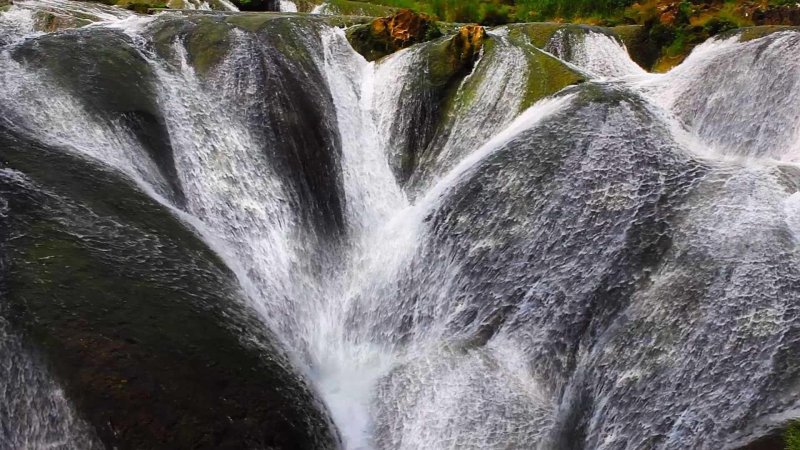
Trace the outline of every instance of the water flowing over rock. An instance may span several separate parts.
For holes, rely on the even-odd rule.
[[[667,74],[648,74],[629,58],[621,36],[610,29],[556,24],[518,24],[487,29],[472,25],[440,28],[444,35],[431,37],[421,17],[395,16],[377,24],[393,47],[379,55],[356,44],[377,25],[368,18],[302,14],[163,13],[153,16],[59,0],[21,0],[0,14],[0,448],[565,449],[775,448],[786,425],[800,415],[800,84],[800,33],[793,29],[756,29],[727,34],[697,47],[685,62]],[[86,15],[88,24],[51,31],[36,25],[39,10]]]

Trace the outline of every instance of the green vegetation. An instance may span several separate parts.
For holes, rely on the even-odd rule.
[[[398,8],[393,7],[392,2],[382,2],[382,4],[345,0],[331,0],[326,2],[328,6],[327,14],[332,14],[358,16],[387,16],[397,12]],[[410,8],[412,9],[421,10],[414,8]]]
[[[616,27],[637,62],[647,69],[663,72],[680,63],[696,45],[713,36],[735,29],[757,25],[781,26],[800,25],[800,6],[784,0],[574,0],[364,0],[360,2],[347,2],[391,8],[408,8],[447,22],[477,23],[489,26],[517,22],[550,22],[555,24],[572,23],[611,27]],[[346,0],[332,0],[333,4]],[[794,13],[786,13],[787,8]],[[545,43],[534,43],[540,46]]]
[[[734,25],[739,26],[751,24],[748,18],[752,10],[781,6],[795,6],[794,0],[718,0],[714,1],[632,0],[363,0],[359,1],[329,0],[330,4],[349,3],[372,4],[396,9],[406,8],[430,15],[440,20],[452,22],[475,23],[490,25],[518,22],[550,21],[582,23],[611,26],[626,24],[642,24],[658,14],[665,14],[668,22],[673,17],[679,21],[687,21],[702,12],[697,19],[704,25],[709,22],[709,31],[720,31],[727,26]]]
[[[800,421],[794,420],[796,421],[791,422],[786,430],[784,435],[785,443],[785,450],[800,450]]]

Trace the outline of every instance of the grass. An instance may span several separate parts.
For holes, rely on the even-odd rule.
[[[659,8],[668,4],[663,0],[362,0],[359,2],[396,8],[407,8],[433,16],[442,21],[493,25],[516,22],[550,21],[584,23],[599,25],[641,24],[657,18]],[[736,8],[744,4],[762,4],[760,0],[724,0],[719,10],[693,20],[704,22],[714,19],[722,23],[718,28],[724,28],[729,25],[745,26],[752,25],[748,19],[736,12]],[[680,5],[679,21],[687,21],[695,6],[708,3],[701,0],[682,1]],[[775,6],[782,5],[794,5],[797,0],[766,0],[763,4]]]
[[[433,16],[440,20],[451,22],[476,23],[491,25],[520,22],[548,20],[556,17],[567,19],[578,17],[585,18],[589,21],[601,21],[605,18],[613,16],[621,18],[626,7],[633,3],[633,0],[519,0],[515,1],[511,0],[364,0],[364,2],[398,8],[407,8]]]

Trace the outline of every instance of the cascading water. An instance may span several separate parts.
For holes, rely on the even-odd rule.
[[[543,52],[505,26],[491,31],[478,61],[456,79],[433,83],[431,55],[441,50],[449,38],[418,45],[370,63],[352,49],[344,32],[320,17],[162,15],[151,19],[101,8],[88,27],[54,33],[36,32],[33,14],[44,7],[83,14],[89,7],[80,3],[24,0],[0,17],[0,132],[24,137],[54,153],[104,167],[177,219],[220,257],[239,285],[235,298],[258,319],[242,324],[244,343],[257,342],[263,329],[282,350],[267,358],[300,373],[324,405],[307,404],[330,416],[347,449],[508,448],[733,448],[778,427],[800,404],[792,383],[797,379],[800,215],[796,158],[800,151],[800,84],[798,32],[783,32],[745,43],[733,38],[705,43],[668,75],[647,75],[631,61],[616,38],[587,29],[557,31]],[[18,392],[20,401],[0,402],[0,447],[44,446],[71,448],[95,446],[94,421],[62,392],[59,366],[40,363],[44,356],[27,347],[0,304],[0,374],[0,398]],[[18,152],[0,149],[9,166],[0,168],[0,219],[15,215],[4,197],[38,173]],[[65,64],[59,54],[78,45],[83,53]],[[551,86],[545,78],[556,73],[568,82]],[[190,272],[168,272],[179,284]],[[93,220],[85,220],[75,230],[93,230]],[[199,279],[215,279],[214,271],[204,268]],[[153,249],[169,249],[165,237]]]
[[[795,163],[800,157],[800,108],[798,104],[800,92],[800,66],[797,59],[785,56],[795,54],[800,46],[800,36],[792,32],[777,33],[769,40],[759,39],[747,42],[738,42],[737,38],[713,40],[702,45],[679,67],[665,75],[644,83],[659,104],[672,111],[711,153],[721,156],[762,159],[767,158]]]
[[[279,7],[281,12],[298,12],[298,10],[297,5],[293,2],[289,0],[281,0],[280,3]]]

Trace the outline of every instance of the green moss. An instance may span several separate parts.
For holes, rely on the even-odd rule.
[[[136,12],[142,14],[148,13],[148,10],[152,8],[155,9],[162,9],[167,7],[166,1],[161,0],[117,0],[116,5]]]
[[[186,46],[191,62],[197,73],[204,75],[213,67],[220,62],[229,49],[230,43],[229,37],[230,27],[229,25],[214,18],[204,17],[197,20],[197,26],[188,34],[186,42]]]
[[[365,16],[380,17],[392,15],[397,12],[399,8],[370,3],[347,0],[327,0],[327,13],[337,15],[346,15]]]
[[[800,450],[800,421],[795,420],[791,422],[784,433],[785,445],[785,450]]]
[[[641,25],[624,25],[611,28],[611,31],[616,34],[625,46],[632,60],[642,67],[648,69],[652,67],[660,56],[660,49],[649,37],[648,29]]]
[[[238,14],[229,16],[225,20],[227,23],[251,32],[256,32],[266,25],[266,21],[274,20],[277,16],[273,14],[263,13],[265,14],[257,13],[253,13],[251,14]]]
[[[584,78],[576,72],[569,68],[560,61],[542,52],[535,51],[527,55],[530,74],[528,81],[524,99],[521,105],[522,110],[526,109],[539,100],[555,93],[568,86],[583,82]]]
[[[544,48],[557,31],[565,27],[565,24],[553,23],[543,23],[534,23],[516,24],[508,26],[510,30],[509,33],[510,37],[518,39],[522,37],[527,37],[532,45],[536,46],[538,48]]]

